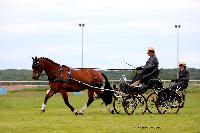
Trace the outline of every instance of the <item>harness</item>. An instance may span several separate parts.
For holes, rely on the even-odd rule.
[[[72,73],[72,69],[70,67],[68,73],[68,78],[66,82],[68,82],[68,83],[72,81],[73,80]]]
[[[72,69],[70,68],[68,68],[69,70],[67,74],[67,80],[63,80],[63,72],[64,68],[63,70],[64,65],[60,66],[59,72],[56,74],[55,79],[51,80],[48,81],[58,82],[62,82],[69,83],[73,80],[72,75]],[[61,73],[60,79],[57,79],[57,78],[60,73]]]
[[[99,89],[103,91],[105,90],[109,91],[113,91],[115,90],[111,90],[103,88],[99,88],[98,86],[92,85],[89,84],[82,81],[78,80],[74,78],[73,77],[72,72],[72,68],[68,68],[69,70],[67,74],[67,80],[63,80],[62,75],[63,77],[63,72],[62,74],[63,70],[63,66],[62,65],[58,74],[57,72],[56,78],[60,72],[61,74],[61,75],[60,79],[54,79],[53,82],[57,82],[70,83],[73,81],[81,85],[84,85],[94,89]],[[97,78],[95,75],[95,80]]]
[[[41,64],[40,63],[38,58],[37,57],[33,58],[32,56],[33,62],[32,66],[33,72],[36,68],[37,70],[39,65],[46,73],[44,74],[41,73],[43,72],[38,73],[38,71],[35,71],[36,77],[39,78],[41,76],[47,75],[48,77],[49,82],[57,82],[70,83],[70,85],[72,81],[78,84],[87,86],[91,88],[103,90],[109,90],[111,89],[99,88],[99,83],[97,86],[96,84],[92,85],[89,84],[82,81],[78,80],[74,78],[73,77],[72,72],[72,68],[68,67],[64,65],[59,65],[60,68],[58,70],[51,72],[46,72],[44,66]],[[67,76],[67,79],[65,80],[63,79],[63,73],[64,74],[66,74],[62,72],[65,70],[68,69],[67,74],[68,75],[64,75],[65,76]],[[94,78],[97,79],[96,75]],[[47,59],[49,60],[48,57]],[[44,59],[46,59],[45,57]]]
[[[78,80],[74,78],[73,77],[72,72],[72,68],[69,68],[68,66],[69,71],[68,69],[67,76],[67,80],[63,80],[63,75],[64,67],[66,66],[62,65],[58,71],[55,71],[57,72],[55,76],[56,77],[52,79],[48,78],[49,82],[58,82],[67,83],[71,83],[73,81],[79,84],[87,86],[94,89],[98,89],[102,91],[106,91],[104,90],[113,92],[116,90],[112,90],[104,88],[100,88],[97,86],[91,85],[82,81]],[[61,74],[60,77],[61,78],[57,78],[59,74]],[[49,75],[47,73],[46,74],[42,74],[41,76],[45,75]],[[95,78],[97,78],[96,75]],[[55,72],[51,72],[54,73],[55,73]]]

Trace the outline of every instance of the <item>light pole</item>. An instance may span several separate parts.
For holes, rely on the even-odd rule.
[[[81,27],[82,31],[82,57],[81,55],[82,59],[81,57],[82,61],[81,59],[81,65],[83,69],[83,27],[86,25],[82,23],[80,23],[79,26]]]
[[[179,68],[178,70],[179,66],[179,30],[181,27],[181,25],[175,25],[175,27],[177,30],[177,80],[179,77]]]

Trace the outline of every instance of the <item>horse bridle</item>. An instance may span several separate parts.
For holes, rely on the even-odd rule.
[[[35,74],[36,74],[36,78],[38,78],[38,80],[41,75],[41,73],[38,73],[38,71],[34,69],[38,69],[39,66],[43,68],[45,68],[43,66],[39,64],[39,60],[36,58],[38,57],[34,58],[36,59],[32,58],[33,60],[32,68]],[[42,75],[44,75],[43,73]]]
[[[33,63],[32,68],[36,76],[36,78],[40,79],[38,78],[41,76],[53,74],[55,74],[55,78],[51,79],[47,79],[50,81],[56,81],[56,79],[59,73],[60,74],[63,70],[62,66],[60,66],[60,69],[54,72],[49,73],[45,72],[45,74],[40,73],[39,74],[37,70],[34,70],[39,68],[37,67],[41,67],[44,71],[44,66],[40,64],[38,59],[36,58],[34,59],[33,57]],[[71,68],[69,71],[70,75],[69,73],[71,79]],[[62,77],[62,74],[61,75]]]

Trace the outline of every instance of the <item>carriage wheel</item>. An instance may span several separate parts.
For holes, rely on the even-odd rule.
[[[170,96],[171,96],[169,100],[169,103],[171,103],[170,106],[170,108],[168,108],[167,113],[176,113],[174,114],[178,113],[179,110],[181,106],[180,106],[182,101],[180,97],[176,92],[172,91],[170,91]]]
[[[147,109],[149,113],[157,113],[158,111],[156,105],[156,101],[158,97],[158,95],[154,92],[150,94],[147,98]]]
[[[177,93],[181,99],[180,109],[181,108],[185,107],[184,106],[185,99],[186,93],[186,91],[185,90],[181,91],[178,91]]]
[[[135,97],[136,98],[135,101],[137,102],[137,106],[135,110],[134,109],[134,114],[142,114],[143,115],[146,111],[147,107],[146,98],[142,95],[137,95],[139,96]]]
[[[166,112],[171,113],[175,113],[175,114],[179,111],[180,107],[181,100],[177,93],[173,91],[166,89],[164,90],[160,92],[159,92],[157,101],[156,102],[156,106],[158,110],[159,113],[162,114]]]
[[[130,95],[126,96],[126,98],[125,98],[123,103],[124,111],[129,115],[131,115],[134,111],[135,110],[134,105],[135,107],[134,103],[135,103],[134,99],[132,99],[132,94],[128,94]]]
[[[142,95],[134,96],[136,95],[131,94],[127,96],[123,105],[124,105],[124,110],[128,115],[129,113],[129,115],[134,113],[135,114],[144,114],[146,110],[146,98]]]
[[[114,109],[117,114],[120,114],[124,112],[124,109],[122,105],[123,100],[122,97],[116,97],[114,100],[113,105]]]

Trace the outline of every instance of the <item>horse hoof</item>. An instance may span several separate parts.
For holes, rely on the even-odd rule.
[[[114,114],[114,110],[112,110],[111,113]]]
[[[43,109],[42,111],[41,109],[41,114],[45,112],[45,109]]]
[[[83,115],[83,113],[81,112],[79,112],[79,115]]]
[[[73,113],[76,115],[79,115],[79,113],[77,112]]]

